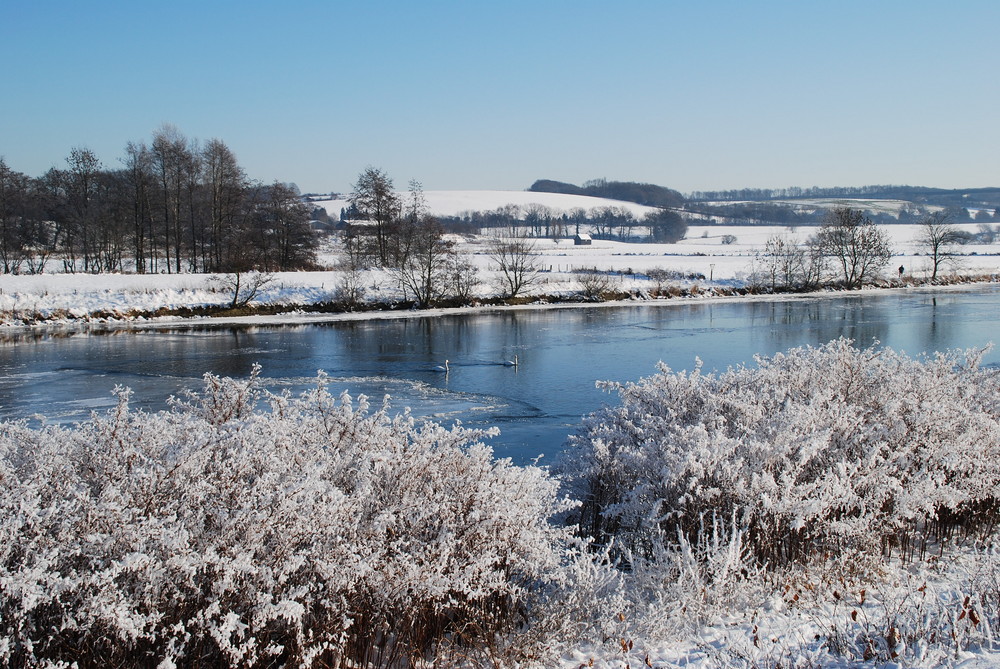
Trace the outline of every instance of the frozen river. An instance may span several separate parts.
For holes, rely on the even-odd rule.
[[[843,335],[867,346],[874,340],[909,353],[984,346],[1000,337],[1000,287],[988,286],[935,292],[916,290],[790,298],[767,301],[752,300],[687,302],[472,313],[426,318],[341,322],[307,326],[181,329],[63,337],[45,336],[0,342],[0,418],[21,418],[41,413],[51,422],[71,422],[113,405],[112,389],[119,384],[133,388],[135,405],[149,410],[164,409],[166,398],[184,388],[198,388],[204,372],[243,377],[259,362],[269,389],[299,391],[310,385],[319,369],[329,374],[333,393],[343,389],[377,399],[389,393],[394,410],[409,406],[415,414],[446,422],[457,419],[470,426],[499,426],[502,434],[490,442],[498,455],[521,463],[558,452],[583,415],[617,398],[595,389],[595,380],[635,380],[653,373],[658,360],[677,370],[693,368],[697,356],[708,370],[751,362],[755,354],[769,355],[794,346],[821,344]],[[986,363],[1000,364],[998,351],[989,352]],[[436,369],[449,360],[448,374]],[[517,355],[518,367],[504,365]]]

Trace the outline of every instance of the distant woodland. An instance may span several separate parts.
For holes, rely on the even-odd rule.
[[[855,187],[795,187],[776,189],[751,188],[714,191],[696,191],[685,196],[675,190],[653,184],[597,179],[585,182],[582,186],[542,178],[534,182],[529,190],[535,192],[563,193],[608,198],[674,210],[684,215],[701,218],[710,217],[736,225],[820,225],[823,221],[827,209],[809,201],[820,199],[851,199],[900,200],[908,203],[897,211],[873,212],[872,219],[882,224],[919,222],[931,209],[943,208],[952,223],[985,222],[1000,220],[1000,188],[952,189],[890,185],[874,185]]]
[[[686,200],[679,192],[662,186],[644,183],[612,181],[597,179],[585,182],[583,186],[545,179],[534,182],[528,191],[535,192],[558,193],[606,198],[637,203],[645,206],[674,208],[683,206]]]
[[[1000,206],[1000,188],[950,189],[893,185],[870,185],[858,187],[794,187],[779,189],[741,189],[718,191],[696,191],[688,195],[688,201],[758,201],[821,198],[847,198],[904,200],[919,204],[949,207],[967,207],[971,206],[994,208]]]

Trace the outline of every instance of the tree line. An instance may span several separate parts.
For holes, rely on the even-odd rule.
[[[219,138],[200,143],[167,124],[153,133],[150,143],[129,141],[116,167],[105,166],[91,149],[73,147],[62,168],[54,167],[38,178],[14,170],[0,157],[0,268],[5,273],[42,273],[53,257],[62,261],[62,271],[159,273],[269,271],[302,269],[314,266],[318,238],[310,227],[308,207],[302,202],[296,185],[277,182],[265,184],[249,179],[231,149]]]
[[[749,188],[708,191],[695,191],[688,194],[687,201],[761,201],[781,199],[820,198],[862,198],[906,200],[921,204],[931,204],[944,207],[963,207],[973,205],[977,207],[993,207],[1000,206],[1000,188],[947,189],[901,185],[866,185],[857,187],[793,187],[772,189],[766,188]]]
[[[858,288],[879,278],[893,256],[890,240],[885,231],[861,211],[850,208],[837,208],[827,212],[818,232],[799,244],[786,235],[775,235],[768,239],[751,278],[752,283],[772,289],[813,289],[831,282],[850,288]],[[924,250],[930,265],[931,281],[936,281],[944,270],[958,268],[957,247],[968,241],[968,235],[954,225],[946,212],[933,212],[921,221],[916,241]],[[900,267],[898,273],[901,280],[907,268]]]
[[[687,213],[724,220],[729,225],[782,225],[787,227],[822,225],[826,217],[828,210],[819,206],[788,203],[750,200],[730,202],[702,202],[690,201],[684,209]],[[868,214],[877,224],[920,224],[933,208],[920,205],[905,205],[894,211],[873,211]],[[1000,209],[983,208],[979,209],[961,206],[954,206],[943,209],[953,223],[986,223],[1000,219]]]
[[[460,212],[457,216],[440,217],[441,222],[447,229],[458,232],[479,231],[509,227],[520,227],[532,237],[558,239],[583,233],[591,234],[594,238],[632,242],[647,241],[662,243],[673,243],[683,238],[688,228],[686,220],[674,210],[662,209],[638,217],[626,207],[610,205],[587,209],[576,207],[566,211],[560,211],[539,203],[531,203],[526,205],[507,204],[493,210]]]

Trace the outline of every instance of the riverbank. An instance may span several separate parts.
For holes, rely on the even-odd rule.
[[[673,245],[594,240],[592,245],[576,246],[570,240],[534,239],[538,273],[516,300],[502,300],[503,284],[491,258],[485,237],[453,235],[456,248],[470,263],[476,276],[465,304],[445,303],[434,309],[415,312],[396,279],[386,270],[340,271],[344,252],[332,238],[318,259],[323,271],[275,273],[245,305],[233,310],[234,297],[225,277],[208,274],[84,274],[0,275],[0,330],[179,327],[184,323],[208,324],[301,322],[422,316],[477,310],[629,303],[636,301],[652,303],[713,299],[774,299],[761,276],[760,260],[768,239],[779,234],[799,244],[815,232],[813,228],[786,229],[774,226],[691,226],[688,237]],[[890,260],[890,276],[872,288],[889,289],[915,285],[997,281],[1000,276],[1000,244],[969,244],[950,260],[946,277],[932,282],[929,260],[916,240],[920,226],[896,225],[885,227],[898,254]],[[820,293],[840,290],[831,286]],[[804,293],[778,293],[799,296]]]
[[[702,301],[725,302],[740,300],[767,301],[842,296],[848,292],[866,293],[903,290],[947,291],[1000,282],[1000,275],[954,276],[933,282],[912,279],[885,281],[851,290],[833,285],[814,290],[769,290],[726,281],[708,283],[694,280],[653,286],[634,275],[630,291],[616,290],[592,298],[571,289],[509,300],[488,296],[466,304],[419,309],[409,301],[369,301],[349,306],[324,297],[326,273],[294,273],[301,280],[303,274],[318,274],[319,288],[291,288],[283,281],[256,301],[235,309],[228,307],[229,296],[212,289],[210,276],[53,275],[34,278],[39,285],[34,293],[0,292],[0,338],[18,338],[27,334],[65,334],[119,330],[144,330],[218,327],[298,325],[347,321],[425,318],[468,313],[487,314],[515,310],[606,308],[639,304],[665,306]],[[310,296],[318,299],[298,303],[292,299]],[[172,283],[176,285],[158,288],[156,284]]]

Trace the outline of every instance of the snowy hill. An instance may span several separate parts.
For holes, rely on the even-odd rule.
[[[609,207],[617,207],[629,210],[638,218],[657,209],[630,202],[578,195],[521,191],[477,190],[475,191],[425,191],[424,195],[431,214],[437,216],[458,216],[464,212],[496,210],[507,205],[513,205],[523,208],[536,204],[546,206],[560,215],[578,207],[588,211],[596,208]],[[349,206],[349,202],[345,199],[312,202],[317,206],[323,207],[332,217],[338,218],[341,210]],[[407,193],[400,193],[401,197],[405,198]]]

